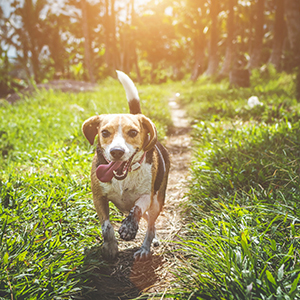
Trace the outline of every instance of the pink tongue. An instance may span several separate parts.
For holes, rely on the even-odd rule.
[[[122,161],[118,161],[116,162],[110,162],[109,164],[103,165],[99,165],[96,171],[96,174],[98,178],[101,182],[108,182],[112,180],[113,176],[113,171],[115,171],[120,167],[123,162]]]

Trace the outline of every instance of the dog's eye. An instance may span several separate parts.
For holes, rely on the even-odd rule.
[[[137,131],[133,129],[128,131],[128,136],[133,138],[137,136],[138,132],[139,131]]]
[[[106,138],[110,136],[112,134],[107,130],[103,130],[101,133],[104,138]]]

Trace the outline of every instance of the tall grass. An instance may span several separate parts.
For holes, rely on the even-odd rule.
[[[233,90],[226,96],[225,89],[220,91],[221,84],[215,84],[215,91],[212,84],[207,88],[202,86],[204,96],[199,97],[201,101],[197,119],[202,121],[194,121],[194,138],[195,154],[191,169],[192,178],[190,184],[189,200],[187,204],[186,220],[189,234],[182,238],[181,247],[184,257],[178,273],[179,288],[170,295],[176,299],[300,299],[300,262],[299,247],[300,225],[300,181],[299,177],[300,163],[300,135],[299,106],[293,99],[288,75],[277,75],[272,84],[266,79],[249,90]],[[256,107],[252,109],[246,106],[248,96],[253,95],[256,91],[260,93],[259,97],[263,100],[264,108]],[[190,91],[181,94],[188,106],[196,107],[197,95],[190,103]],[[277,112],[283,98],[286,104],[275,117],[263,118],[273,114],[274,108]],[[240,100],[232,99],[232,95],[242,94],[248,95]],[[224,108],[221,115],[218,107]],[[194,87],[198,92],[200,88]]]
[[[94,150],[81,134],[81,124],[87,118],[95,114],[128,112],[128,107],[123,88],[117,81],[108,80],[102,84],[96,92],[73,94],[50,91],[41,91],[13,105],[9,105],[2,100],[0,110],[1,121],[0,128],[0,294],[0,299],[67,299],[89,291],[88,284],[89,274],[106,263],[99,259],[97,253],[101,239],[100,225],[91,200],[89,173]],[[142,109],[145,114],[152,117],[158,128],[160,139],[163,139],[171,122],[167,106],[168,94],[158,87],[150,89],[146,86],[141,86]],[[121,219],[119,215],[112,205],[111,219]]]

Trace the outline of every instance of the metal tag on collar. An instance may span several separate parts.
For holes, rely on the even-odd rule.
[[[138,169],[141,165],[140,162],[136,162],[131,166],[131,170],[134,171]]]

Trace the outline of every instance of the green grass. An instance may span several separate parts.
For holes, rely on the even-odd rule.
[[[257,82],[257,74],[253,74],[252,80],[257,83],[249,89],[228,89],[226,82],[192,87],[188,90],[181,90],[181,97],[189,110],[194,124],[193,136],[195,153],[191,169],[190,189],[185,218],[188,229],[188,236],[182,237],[181,248],[184,258],[178,272],[179,287],[170,295],[176,299],[300,299],[300,258],[299,249],[300,227],[300,172],[300,134],[299,105],[293,98],[289,75],[281,74]],[[248,96],[257,95],[257,91],[265,106],[251,109],[246,106]],[[284,99],[284,103],[279,109],[280,99]],[[195,95],[191,101],[191,93]],[[196,110],[198,99],[199,108]]]
[[[85,139],[81,132],[82,122],[92,115],[106,113],[128,113],[128,107],[123,88],[117,81],[109,80],[102,83],[97,92],[73,94],[49,91],[41,91],[24,100],[11,105],[1,102],[0,113],[1,118],[0,133],[0,299],[69,299],[74,295],[83,294],[88,292],[90,274],[105,263],[98,258],[98,247],[101,236],[100,224],[92,203],[89,175],[94,150]],[[163,140],[171,123],[167,103],[169,94],[159,87],[140,86],[142,109],[145,115],[150,116],[157,126],[160,139]],[[120,215],[112,206],[111,219],[120,220]]]
[[[179,244],[183,259],[174,270],[178,276],[177,288],[168,292],[168,296],[179,299],[300,299],[300,256],[299,252],[300,224],[300,171],[300,104],[294,99],[293,75],[275,73],[273,69],[268,69],[262,74],[254,71],[251,79],[252,85],[249,89],[231,89],[227,81],[213,83],[201,78],[195,85],[187,82],[165,84],[161,86],[139,86],[143,113],[155,121],[161,141],[165,138],[171,123],[166,100],[177,91],[181,94],[180,99],[187,110],[193,125],[194,156],[192,161],[190,187],[184,216],[188,233]],[[94,114],[128,112],[124,90],[118,82],[108,79],[93,93],[68,94],[42,91],[14,105],[0,104],[0,166],[0,299],[69,299],[75,295],[86,295],[90,290],[90,277],[106,262],[99,260],[100,225],[92,203],[89,176],[93,150],[81,133],[81,123]],[[256,95],[265,105],[251,108],[247,106],[247,98]],[[111,219],[120,220],[121,216],[111,205]]]
[[[300,106],[293,95],[294,89],[293,82],[295,77],[290,74],[276,74],[271,67],[268,76],[265,80],[258,71],[254,69],[251,79],[251,87],[247,88],[231,88],[228,81],[224,80],[218,83],[213,83],[206,78],[202,78],[197,83],[185,82],[178,89],[181,94],[181,101],[187,111],[192,123],[197,123],[203,121],[226,121],[230,122],[243,121],[243,122],[250,121],[263,122],[268,124],[279,121],[286,117],[291,123],[300,119]],[[247,99],[252,96],[257,96],[263,105],[251,109],[247,104]]]

